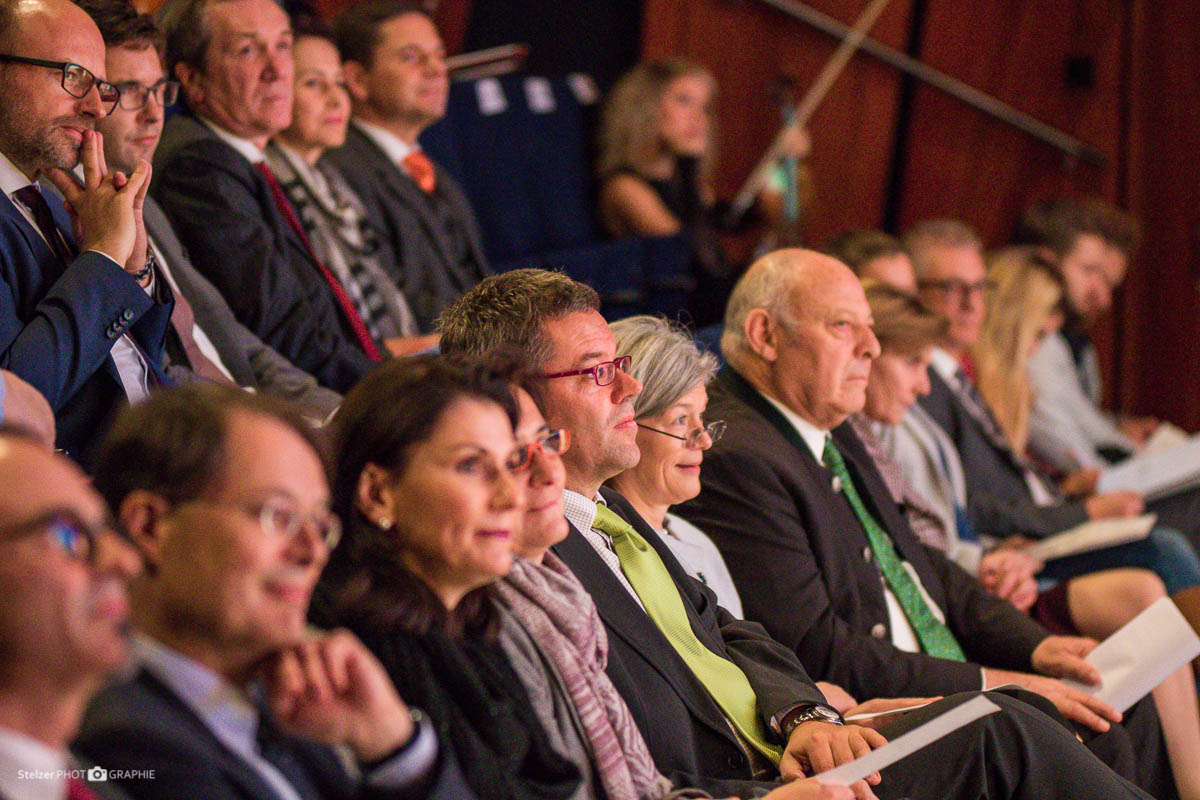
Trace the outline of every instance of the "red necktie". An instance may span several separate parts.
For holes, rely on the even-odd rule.
[[[427,194],[432,194],[436,187],[436,176],[434,167],[430,159],[420,150],[412,150],[401,162],[410,176],[423,192]]]
[[[195,324],[194,311],[182,293],[177,291],[175,295],[175,303],[171,316],[171,322],[183,347],[193,372],[209,380],[226,385],[234,385],[232,381],[224,374],[216,364],[203,353],[194,337]]]
[[[94,793],[84,782],[76,778],[69,778],[67,784],[67,796],[66,800],[100,800],[99,796]]]
[[[350,300],[341,284],[317,256],[297,216],[281,186],[265,162],[260,162],[254,165],[265,178],[270,188],[277,207],[284,216],[289,225],[301,240],[304,246],[326,280],[343,314],[349,323],[363,351],[373,361],[381,361],[381,356],[361,317]]]

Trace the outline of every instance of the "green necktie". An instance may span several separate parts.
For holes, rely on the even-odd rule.
[[[965,655],[950,629],[936,618],[922,596],[915,580],[904,566],[890,538],[864,505],[852,479],[842,456],[831,439],[827,436],[821,460],[841,485],[841,489],[866,533],[887,584],[896,597],[908,620],[912,626],[924,651],[931,656],[965,662]]]
[[[610,536],[623,571],[639,597],[647,613],[721,709],[741,737],[778,765],[783,751],[767,741],[765,728],[759,716],[757,698],[745,675],[738,666],[708,649],[696,636],[691,627],[678,588],[658,554],[636,531],[632,526],[603,504],[598,503],[594,527]]]

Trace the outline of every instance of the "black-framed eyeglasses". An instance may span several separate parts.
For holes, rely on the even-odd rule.
[[[627,355],[616,358],[612,361],[602,362],[591,367],[582,369],[539,375],[535,377],[542,379],[554,379],[588,374],[592,376],[598,386],[607,386],[614,382],[619,371],[628,373],[632,360],[631,356]]]
[[[175,104],[178,99],[181,83],[163,78],[150,87],[145,86],[136,82],[123,82],[117,85],[119,92],[119,107],[124,110],[136,111],[145,107],[152,96],[161,108],[165,109]]]
[[[221,508],[233,508],[256,520],[260,528],[269,536],[282,540],[292,540],[305,526],[310,526],[330,551],[336,547],[342,537],[342,527],[340,519],[329,511],[310,514],[303,514],[290,503],[280,498],[272,498],[248,503],[236,502],[224,502],[195,498],[186,502]]]
[[[531,465],[535,451],[540,450],[545,456],[560,456],[569,449],[571,440],[569,431],[565,429],[555,429],[524,445],[519,445],[515,452],[520,456],[519,462],[515,467],[510,467],[511,471],[517,472],[526,469]]]
[[[0,54],[0,62],[20,63],[60,70],[62,74],[61,83],[64,90],[74,97],[82,99],[87,96],[94,86],[97,90],[106,115],[111,113],[116,107],[120,99],[120,90],[113,84],[97,78],[89,69],[72,62],[54,61],[4,54]]]
[[[102,526],[94,526],[82,520],[74,511],[64,508],[59,508],[48,511],[31,520],[0,528],[0,539],[12,539],[42,533],[48,534],[52,542],[70,558],[89,564],[93,563],[96,556],[98,540],[103,533],[109,531],[117,531],[116,523],[110,519],[106,519]]]
[[[962,298],[970,294],[985,296],[995,289],[995,283],[989,279],[985,279],[969,283],[960,279],[946,279],[942,280],[924,280],[918,282],[918,288],[923,289],[931,289],[939,292],[947,296]]]
[[[673,438],[684,442],[685,447],[696,449],[701,447],[703,437],[707,435],[710,441],[710,445],[715,443],[721,439],[726,429],[726,422],[722,420],[716,420],[706,424],[702,427],[694,429],[681,436],[648,426],[637,422],[638,427],[653,432]]]

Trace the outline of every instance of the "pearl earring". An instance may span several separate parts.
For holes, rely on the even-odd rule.
[[[393,522],[390,517],[382,516],[376,522],[377,527],[383,530],[390,530],[393,526]]]

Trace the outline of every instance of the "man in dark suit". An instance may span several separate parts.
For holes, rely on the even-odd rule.
[[[416,137],[445,114],[448,86],[442,39],[425,10],[419,4],[395,0],[367,0],[347,5],[337,18],[336,33],[353,102],[353,116],[345,145],[324,156],[340,170],[367,207],[370,221],[389,243],[396,256],[395,279],[411,305],[424,333],[432,330],[438,314],[452,301],[489,273],[478,227],[467,199],[454,179],[420,150]]]
[[[27,381],[46,397],[56,414],[58,445],[86,464],[92,447],[122,403],[141,398],[163,378],[159,368],[163,336],[171,309],[171,292],[146,269],[146,244],[140,232],[141,205],[150,173],[144,163],[129,176],[106,173],[94,124],[116,105],[116,89],[100,79],[105,72],[103,40],[88,16],[67,1],[0,5],[0,69],[9,99],[0,110],[0,281],[0,364]],[[36,182],[40,176],[54,181],[71,200],[81,233],[77,243],[60,199],[44,195]],[[80,188],[68,174],[83,158],[86,184]],[[39,61],[70,62],[70,66],[49,67]]]
[[[880,347],[871,330],[871,312],[860,282],[842,262],[811,251],[781,250],[761,258],[739,281],[728,306],[721,349],[728,363],[711,395],[707,415],[727,421],[727,435],[706,454],[700,495],[678,511],[713,538],[729,566],[748,615],[796,653],[811,673],[845,687],[854,696],[927,696],[1017,683],[1053,702],[1064,716],[1103,735],[1094,749],[1124,767],[1130,744],[1114,708],[1055,679],[1062,676],[1094,685],[1100,676],[1083,658],[1097,643],[1088,639],[1053,636],[1008,603],[996,598],[939,551],[920,544],[889,494],[870,457],[845,419],[863,407],[867,375]],[[1162,765],[1161,738],[1151,705],[1142,703],[1136,726],[1144,761],[1156,777]]]
[[[488,278],[449,307],[441,320],[443,351],[481,353],[499,345],[525,354],[535,375],[526,384],[550,426],[570,430],[572,445],[562,458],[566,471],[565,512],[572,530],[555,550],[593,596],[610,638],[608,673],[629,706],[658,767],[680,783],[742,794],[752,788],[749,778],[793,778],[843,762],[883,742],[877,732],[842,723],[793,654],[755,623],[737,620],[717,604],[712,591],[687,575],[657,534],[618,493],[600,488],[603,481],[638,462],[639,453],[631,400],[642,388],[615,360],[616,343],[598,309],[596,292],[559,274],[538,270],[517,270]],[[1057,792],[1139,794],[1081,748],[1068,730],[1018,699],[1000,698],[1006,713],[954,736],[884,772],[881,796],[1049,797]],[[684,640],[727,665],[735,679],[714,683],[693,656],[683,655]],[[959,695],[885,728],[887,735],[897,735],[970,695]],[[1063,761],[1074,763],[1083,779],[1109,787],[1056,786],[1055,771]],[[1024,748],[1056,752],[1054,760],[1019,764],[995,753],[1014,753]],[[730,701],[739,691],[748,692],[755,720],[742,719]],[[671,596],[682,615],[673,626],[660,598]],[[857,797],[871,796],[867,785],[857,785]]]
[[[334,391],[344,392],[382,356],[337,277],[315,256],[296,214],[264,162],[263,150],[269,137],[291,124],[292,86],[291,27],[285,12],[271,0],[169,0],[161,11],[169,75],[182,83],[188,110],[167,122],[155,158],[155,178],[151,193],[165,211],[196,268],[219,289],[239,320],[279,353]]]
[[[101,450],[99,487],[142,554],[148,569],[131,583],[137,673],[129,680],[103,691],[88,709],[76,748],[99,765],[118,772],[122,787],[137,800],[271,800],[370,797],[385,798],[470,797],[452,760],[439,757],[437,735],[430,724],[403,704],[379,662],[349,632],[311,633],[305,623],[311,592],[341,529],[329,508],[328,485],[312,431],[293,409],[266,397],[215,384],[195,383],[162,392],[127,412]],[[362,769],[362,780],[351,776],[333,745],[343,746]],[[135,770],[153,770],[153,780],[139,780]]]
[[[147,198],[142,211],[149,241],[161,274],[174,289],[176,305],[167,339],[167,375],[179,383],[200,376],[291,399],[301,406],[308,417],[324,421],[340,402],[339,394],[320,386],[312,376],[292,364],[238,321],[218,290],[194,268],[165,215],[153,199]],[[128,170],[140,160],[152,158],[162,131],[165,107],[178,91],[178,84],[167,80],[161,57],[163,39],[150,15],[140,13],[125,0],[82,0],[79,5],[94,19],[105,41],[107,77],[123,92],[116,110],[97,124],[104,137],[105,158],[111,169]]]
[[[131,545],[117,534],[106,506],[77,466],[14,428],[0,428],[0,578],[6,590],[0,595],[0,649],[4,654],[0,675],[0,797],[16,800],[32,797],[54,798],[108,796],[103,783],[89,784],[68,749],[89,700],[124,664],[130,652],[127,630],[127,583],[140,568],[140,560]]]

